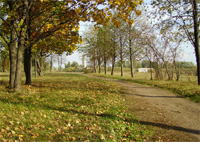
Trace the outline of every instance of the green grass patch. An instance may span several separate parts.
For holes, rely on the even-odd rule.
[[[8,82],[0,83],[0,142],[5,140],[12,141],[18,140],[21,141],[127,141],[131,140],[136,141],[146,141],[152,136],[153,132],[142,125],[140,125],[133,115],[128,113],[123,99],[120,94],[122,89],[114,83],[104,81],[90,78],[75,74],[59,73],[49,73],[42,77],[34,78],[31,86],[23,86],[23,93],[17,93],[9,91],[6,87]]]
[[[150,74],[148,73],[137,73],[134,78],[131,78],[129,74],[129,76],[125,75],[124,77],[119,76],[118,74],[113,76],[111,75],[95,74],[91,74],[93,75],[101,77],[106,77],[120,80],[137,83],[149,85],[155,87],[161,88],[163,89],[172,91],[172,92],[189,99],[195,102],[200,103],[200,88],[197,84],[197,82],[194,78],[194,77],[185,76],[181,77],[184,78],[180,81],[176,81],[160,80],[150,80]],[[191,78],[192,79],[187,79],[187,78]]]

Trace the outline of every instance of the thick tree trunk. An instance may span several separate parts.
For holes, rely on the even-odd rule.
[[[16,68],[15,81],[15,91],[20,91],[22,90],[21,81],[22,64],[23,56],[24,41],[25,39],[24,40],[25,32],[23,31],[22,30],[21,34],[18,44],[17,60],[16,64]]]
[[[9,88],[12,89],[14,88],[15,75],[16,69],[16,37],[15,28],[14,30],[15,26],[13,19],[11,22],[12,27],[11,28],[11,40],[9,46],[9,50],[10,66],[10,73],[9,84]]]
[[[18,37],[18,41],[17,56],[16,68],[15,79],[15,83],[14,81],[15,87],[15,91],[22,91],[21,80],[22,64],[23,57],[23,53],[25,42],[25,38],[26,30],[27,30],[24,22],[23,25],[20,26],[20,32]],[[28,0],[24,0],[23,2],[23,6],[22,15],[20,15],[21,20],[19,21],[25,21],[27,17],[28,7]]]
[[[194,42],[195,50],[196,57],[197,67],[198,83],[199,86],[200,84],[200,56],[199,41],[199,28],[198,17],[198,13],[197,0],[193,0],[193,14],[194,28],[194,32],[195,44]]]
[[[12,15],[11,22],[11,26],[10,24],[11,30],[10,30],[11,32],[10,38],[10,42],[8,46],[9,50],[10,68],[9,84],[9,88],[12,89],[14,88],[15,75],[16,69],[16,33],[15,29],[16,23],[15,24],[15,19]],[[9,6],[10,12],[12,11],[14,7],[13,7],[15,2],[11,1],[7,1]]]

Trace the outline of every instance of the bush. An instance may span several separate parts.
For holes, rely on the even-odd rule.
[[[95,72],[91,69],[83,69],[83,72],[86,73],[93,73]]]
[[[75,72],[77,69],[78,68],[70,67],[68,68],[63,69],[63,71],[68,72]]]

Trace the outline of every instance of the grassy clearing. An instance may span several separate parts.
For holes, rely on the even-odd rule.
[[[32,86],[23,86],[24,90],[23,93],[17,93],[9,91],[6,87],[8,82],[4,77],[4,79],[0,78],[1,82],[0,87],[0,142],[5,140],[12,141],[16,140],[25,141],[47,141],[45,140],[54,141],[127,141],[131,140],[136,141],[147,141],[153,133],[144,126],[140,125],[132,114],[126,113],[126,108],[123,100],[120,95],[121,88],[114,83],[89,78],[74,74],[59,73],[50,73],[45,76],[34,79]]]
[[[91,74],[93,75],[102,77],[106,77],[113,78],[130,82],[132,82],[149,85],[160,88],[172,91],[172,92],[187,98],[195,102],[200,103],[200,88],[197,84],[197,77],[195,76],[181,76],[181,77],[180,81],[176,81],[160,80],[150,80],[150,73],[136,73],[134,78],[132,78],[131,79],[130,74],[131,73],[125,72],[124,77],[122,77],[120,76],[120,72],[118,72],[113,76],[109,75],[97,74]]]

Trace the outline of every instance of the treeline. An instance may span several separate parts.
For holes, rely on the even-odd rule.
[[[167,74],[168,80],[172,80],[175,78],[179,81],[180,73],[180,66],[178,62],[180,61],[181,44],[189,41],[194,48],[196,59],[196,65],[198,80],[198,85],[200,85],[200,69],[199,34],[199,25],[198,21],[199,5],[197,0],[189,1],[179,1],[175,0],[167,1],[162,1],[152,0],[150,8],[147,3],[146,9],[142,10],[142,14],[138,18],[135,14],[130,12],[127,17],[132,20],[126,21],[123,20],[118,17],[114,17],[118,24],[111,23],[107,26],[102,26],[94,28],[91,27],[87,33],[84,33],[85,46],[79,49],[88,56],[93,67],[93,72],[101,72],[101,65],[103,65],[105,74],[107,73],[106,68],[108,62],[111,61],[112,67],[111,74],[113,75],[116,61],[121,61],[121,76],[123,76],[123,62],[129,60],[130,62],[130,72],[132,77],[134,76],[133,69],[134,68],[133,63],[139,60],[148,60],[151,68],[154,63],[155,79],[163,79],[164,76],[163,73]],[[111,12],[117,15],[119,11],[113,11]],[[145,18],[140,18],[145,15]],[[151,72],[152,75],[152,69]]]
[[[159,33],[161,36],[157,36],[157,31],[152,28],[146,21],[145,23],[145,18],[139,18],[133,15],[131,16],[132,20],[133,18],[135,23],[131,27],[127,22],[121,21],[122,24],[116,26],[111,23],[107,26],[95,27],[91,26],[88,31],[84,33],[83,39],[85,44],[79,48],[79,51],[86,55],[88,57],[93,69],[93,72],[101,73],[101,68],[102,66],[105,74],[107,74],[107,67],[110,63],[112,68],[110,74],[114,76],[114,70],[116,66],[120,66],[121,70],[121,76],[123,76],[123,67],[129,67],[130,71],[131,77],[134,77],[134,68],[137,68],[139,62],[141,59],[141,67],[146,67],[150,68],[151,74],[151,79],[153,78],[152,73],[153,75],[152,67],[154,70],[156,79],[164,79],[164,74],[167,74],[169,81],[174,79],[179,80],[180,74],[180,69],[195,69],[196,67],[193,63],[189,62],[183,62],[179,61],[181,53],[181,46],[182,38],[177,35],[175,39],[173,36],[173,31],[171,30]]]
[[[142,68],[150,68],[152,65],[152,68],[155,68],[156,63],[154,62],[153,61],[151,66],[148,60],[143,60],[141,61],[136,61],[133,63],[135,68],[135,69]],[[181,61],[177,61],[177,67],[178,65],[180,69],[187,69],[196,70],[196,65],[192,62]],[[130,66],[131,66],[129,61],[128,61],[125,63],[124,61],[123,66],[126,68],[130,68]],[[121,62],[119,61],[117,61],[115,65],[117,67],[121,67]]]

